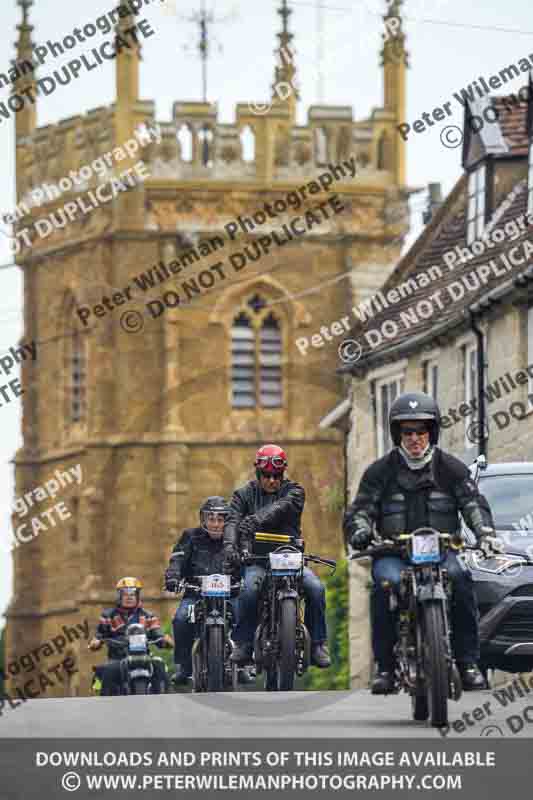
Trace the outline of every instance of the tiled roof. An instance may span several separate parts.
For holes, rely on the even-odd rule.
[[[366,366],[400,346],[407,346],[413,339],[454,321],[463,322],[466,309],[491,290],[497,288],[526,269],[527,263],[514,266],[501,277],[491,274],[486,283],[481,283],[477,291],[465,291],[463,298],[454,302],[446,287],[463,276],[467,276],[479,266],[493,260],[502,272],[504,268],[499,256],[528,238],[528,230],[521,230],[521,235],[512,241],[507,235],[501,242],[463,264],[457,263],[452,271],[444,262],[443,255],[457,246],[466,247],[466,178],[463,174],[458,182],[432,221],[392,273],[380,291],[386,297],[388,291],[425,272],[433,265],[439,265],[443,276],[431,281],[426,287],[417,289],[378,313],[373,305],[374,316],[364,322],[357,321],[348,335],[363,345],[363,355],[353,366],[357,368]],[[503,228],[509,221],[527,213],[527,180],[522,180],[515,186],[509,197],[514,194],[514,199],[496,224],[489,223],[492,229]],[[421,300],[426,300],[440,290],[441,309],[433,302],[434,313],[425,320],[417,313],[418,321],[407,326],[400,316],[402,312],[415,308]],[[385,339],[373,349],[363,335],[371,329],[380,329],[386,320],[398,324],[398,333],[392,339]],[[343,362],[341,369],[346,372],[351,366]]]

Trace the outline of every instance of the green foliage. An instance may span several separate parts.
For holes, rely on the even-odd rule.
[[[161,658],[166,664],[169,674],[170,675],[174,673],[174,650],[169,648],[160,649],[155,646],[152,650],[153,654]],[[170,619],[162,623],[162,629],[164,633],[173,637],[172,620]]]
[[[324,493],[324,500],[326,509],[331,513],[336,513],[342,511],[345,505],[344,488],[344,480],[339,480],[334,483],[326,487]]]
[[[348,690],[350,685],[349,642],[348,628],[349,608],[348,585],[348,562],[344,559],[337,562],[336,573],[325,580],[326,592],[328,636],[332,664],[329,669],[322,670],[312,667],[304,677],[304,688],[308,690]]]

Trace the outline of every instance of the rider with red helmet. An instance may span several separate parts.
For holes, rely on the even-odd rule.
[[[301,517],[305,501],[305,492],[301,485],[283,477],[288,465],[286,455],[282,448],[273,444],[266,444],[257,451],[254,463],[256,478],[235,491],[231,500],[232,513],[224,534],[226,560],[231,563],[239,559],[238,551],[245,549],[253,553],[253,534],[259,531],[288,534],[296,539],[301,537]],[[257,623],[257,601],[265,570],[260,564],[246,565],[244,576],[244,587],[239,596],[238,622],[232,637],[236,647],[231,658],[241,665],[251,661],[254,635]],[[327,641],[325,592],[320,580],[309,568],[305,566],[303,581],[305,600],[305,622],[312,639],[312,663],[322,668],[328,667],[330,663]]]

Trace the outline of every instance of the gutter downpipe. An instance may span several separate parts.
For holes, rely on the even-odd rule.
[[[484,391],[484,375],[485,355],[484,336],[483,332],[476,324],[477,316],[470,308],[470,322],[471,328],[477,339],[477,399],[479,411],[478,424],[478,428],[479,432],[478,441],[479,450],[478,455],[483,455],[487,459],[487,451],[488,429],[486,422],[486,415]]]

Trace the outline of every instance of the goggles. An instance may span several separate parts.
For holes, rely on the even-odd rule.
[[[259,468],[259,469],[263,469],[268,466],[272,466],[275,470],[282,471],[287,467],[287,461],[283,457],[279,456],[260,456],[256,459],[255,466]]]
[[[136,597],[139,590],[133,587],[125,587],[118,590],[121,595],[131,596]]]

